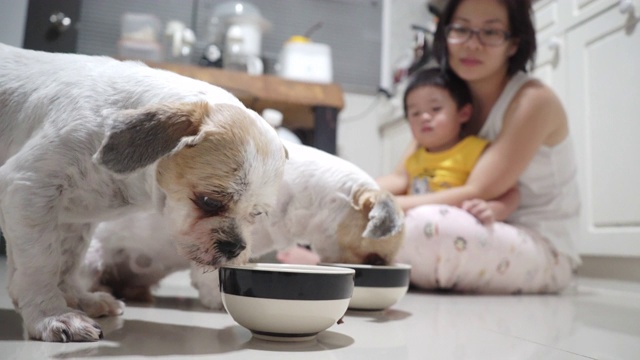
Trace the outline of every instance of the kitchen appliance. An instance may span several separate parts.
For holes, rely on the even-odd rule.
[[[195,33],[182,22],[175,20],[169,20],[165,29],[165,42],[166,60],[170,62],[175,62],[190,63],[193,46],[196,41]]]
[[[261,34],[258,28],[254,24],[242,23],[230,25],[226,33],[222,65],[226,69],[246,72],[253,75],[258,75],[263,73],[263,63],[260,54]]]
[[[277,70],[279,76],[289,79],[308,82],[329,83],[333,82],[333,70],[331,49],[329,45],[321,43],[314,42],[309,38],[305,36],[292,36],[284,45],[280,53]]]
[[[260,74],[264,71],[261,57],[262,49],[262,34],[269,29],[271,25],[261,14],[260,10],[253,4],[241,1],[231,1],[220,4],[214,8],[210,21],[208,40],[209,44],[205,49],[204,57],[209,64],[222,66],[227,69],[243,71],[253,74]]]

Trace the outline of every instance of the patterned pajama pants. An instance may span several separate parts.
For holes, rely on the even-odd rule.
[[[542,236],[530,230],[500,222],[487,226],[481,224],[474,216],[459,208],[443,205],[426,205],[410,210],[406,215],[405,241],[397,257],[398,262],[412,264],[411,281],[414,286],[424,289],[447,289],[460,292],[505,294],[514,293],[550,293],[559,292],[570,284],[573,272],[570,258],[557,252],[552,244]]]

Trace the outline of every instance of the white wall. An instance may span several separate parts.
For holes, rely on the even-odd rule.
[[[26,23],[28,0],[0,0],[0,43],[8,44],[13,46],[22,47],[24,36],[24,31]]]
[[[339,156],[358,165],[366,172],[375,177],[382,174],[381,163],[380,159],[382,158],[380,137],[378,127],[378,120],[381,112],[388,107],[388,100],[382,96],[371,96],[347,93],[345,96],[345,108],[340,112],[337,134],[337,152]]]
[[[354,163],[371,175],[376,177],[384,174],[391,170],[382,165],[382,144],[378,125],[388,122],[390,117],[397,116],[398,112],[398,104],[391,101],[382,96],[370,96],[348,93],[345,96],[345,107],[340,114],[340,118],[338,126],[337,147],[338,155]],[[383,26],[384,40],[382,62],[384,68],[382,72],[383,77],[389,77],[387,80],[383,79],[383,83],[390,83],[393,65],[403,54],[411,48],[414,40],[410,24],[419,24],[424,26],[432,18],[427,9],[425,0],[385,0],[385,18]]]

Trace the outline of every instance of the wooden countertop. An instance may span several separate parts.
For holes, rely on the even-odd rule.
[[[284,116],[283,125],[293,129],[299,128],[308,129],[314,129],[314,116],[313,109],[319,106],[335,108],[341,110],[344,106],[343,92],[339,84],[322,84],[294,81],[271,75],[265,75],[255,76],[240,72],[228,71],[217,68],[183,64],[146,62],[151,67],[172,71],[182,75],[201,80],[221,87],[229,91],[239,98],[246,106],[260,112],[266,108],[273,108],[282,112]]]

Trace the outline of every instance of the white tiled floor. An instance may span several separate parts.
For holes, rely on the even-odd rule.
[[[20,317],[14,312],[6,292],[5,262],[2,258],[0,265],[0,359],[92,358],[107,359],[123,359],[151,357],[190,359],[201,358],[230,359],[281,359],[286,356],[296,359],[492,359],[640,359],[640,284],[627,284],[580,279],[574,288],[561,296],[467,296],[411,292],[392,308],[384,312],[372,313],[347,312],[342,325],[335,325],[312,341],[303,343],[276,343],[253,339],[248,331],[238,325],[224,312],[208,311],[198,304],[195,291],[190,288],[186,273],[175,274],[165,280],[156,292],[156,304],[151,306],[129,304],[124,315],[116,318],[99,319],[106,339],[96,343],[79,343],[61,344],[24,340]]]

